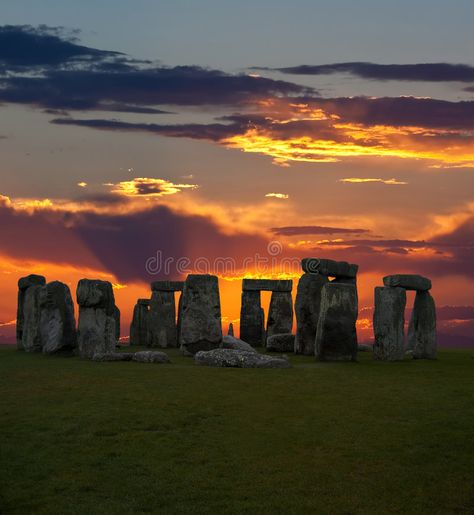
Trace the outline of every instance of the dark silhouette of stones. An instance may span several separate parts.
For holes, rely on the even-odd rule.
[[[374,337],[373,355],[374,359],[379,360],[390,361],[403,360],[405,352],[404,345],[404,314],[406,303],[406,292],[404,288],[394,287],[375,287],[375,306],[373,319]]]
[[[194,354],[201,350],[209,350],[219,347],[222,340],[221,312],[218,279],[216,276],[206,274],[200,275],[191,273],[186,279],[182,295],[182,302],[179,339],[181,350]]]
[[[326,276],[319,274],[304,273],[300,278],[298,284],[295,302],[295,312],[297,323],[294,352],[298,354],[311,355],[315,355],[315,340],[320,311],[321,295],[322,288],[328,281]]]
[[[44,276],[33,274],[28,275],[28,276],[20,278],[18,282],[18,294],[17,311],[16,332],[16,336],[17,346],[18,350],[23,350],[22,341],[23,326],[24,314],[24,300],[27,289],[31,286],[36,285],[46,285],[46,280]]]
[[[229,323],[228,330],[228,335],[230,336],[234,336],[234,332],[233,323],[231,323],[233,322]]]
[[[291,292],[292,288],[292,280],[283,280],[261,279],[243,279],[242,284],[242,291],[261,291],[284,292]]]
[[[103,362],[122,361],[130,361],[133,359],[134,353],[122,352],[114,352],[110,353],[95,353],[92,358],[93,361]]]
[[[267,322],[266,338],[267,339],[275,334],[291,333],[293,322],[293,304],[291,292],[276,292],[272,292],[268,315]]]
[[[36,285],[31,285],[26,290],[23,299],[23,311],[22,334],[21,344],[24,351],[29,352],[41,352],[42,348],[40,325],[41,319],[41,309],[40,307],[41,291],[44,286]]]
[[[41,346],[42,353],[50,354],[66,352],[71,352],[76,348],[77,344],[76,324],[73,303],[69,287],[64,283],[57,281],[53,281],[44,286],[39,287],[40,326]]]
[[[436,320],[436,311],[434,299],[428,291],[417,291],[408,331],[408,350],[411,350],[414,359],[436,359],[437,355]]]
[[[146,299],[139,299],[134,307],[132,321],[130,327],[130,345],[148,345],[148,317],[150,300]]]
[[[309,273],[316,273],[337,278],[355,278],[358,270],[358,265],[349,263],[344,261],[336,261],[328,259],[310,258],[304,258],[301,263],[303,271]]]
[[[253,347],[244,341],[229,335],[223,337],[221,344],[221,348],[228,349],[241,350],[251,352],[257,352]]]
[[[150,347],[169,348],[173,348],[177,347],[177,340],[176,311],[174,291],[153,290],[148,315],[148,344]]]
[[[132,360],[134,361],[146,363],[160,363],[164,364],[166,363],[170,363],[170,359],[169,359],[168,355],[163,352],[159,351],[140,351],[133,354]]]
[[[348,284],[336,284],[329,282],[322,287],[320,313],[315,343],[315,353],[318,360],[325,361],[355,361],[357,353],[357,342],[356,323],[358,312],[358,306],[356,286]]]
[[[431,280],[427,278],[420,275],[412,274],[399,274],[395,275],[390,275],[383,278],[383,282],[385,286],[390,287],[401,287],[407,290],[411,290],[424,291],[430,290],[432,286]]]
[[[120,332],[121,326],[120,328],[121,317],[121,313],[119,308],[115,304],[114,309],[115,329],[115,336],[117,344],[120,340]]]
[[[218,349],[197,352],[194,357],[196,364],[214,367],[250,368],[289,368],[291,365],[288,360],[282,357],[277,357],[259,354],[260,353],[233,349]]]
[[[259,347],[263,345],[265,340],[264,319],[264,313],[261,304],[261,297],[260,290],[253,291],[243,290],[241,299],[240,324],[240,338],[254,347]]]
[[[151,283],[151,290],[153,291],[174,292],[179,291],[183,291],[184,285],[184,281],[174,281],[162,280],[160,281],[156,281]]]
[[[107,281],[85,279],[81,279],[78,284],[76,294],[79,307],[78,338],[79,353],[82,358],[92,358],[94,354],[99,353],[105,354],[114,352],[116,343],[116,334],[114,313],[115,303],[113,291],[111,283]]]
[[[361,352],[368,352],[373,350],[373,346],[369,344],[358,344],[358,351]]]
[[[267,338],[266,347],[268,351],[273,352],[294,352],[295,339],[295,335],[288,333],[284,333],[280,334],[275,334]]]

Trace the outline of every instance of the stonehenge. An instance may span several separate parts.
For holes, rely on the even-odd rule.
[[[106,281],[85,279],[81,279],[78,284],[76,294],[79,307],[78,336],[78,341],[79,355],[84,358],[92,358],[95,353],[109,353],[114,352],[116,343],[115,312],[115,303],[113,291],[111,283]]]
[[[139,299],[134,307],[132,321],[130,326],[129,345],[140,345],[144,346],[148,345],[148,319],[150,300],[148,299]]]
[[[322,286],[320,312],[315,342],[315,356],[322,361],[355,361],[358,349],[357,344],[356,324],[358,308],[356,285],[330,282]]]
[[[254,347],[265,346],[267,337],[277,334],[291,332],[293,321],[293,304],[291,295],[292,287],[292,280],[250,279],[243,279],[242,284],[242,295],[240,319],[240,338]],[[264,323],[264,312],[261,306],[261,291],[272,291],[266,330]]]
[[[436,324],[436,312],[434,300],[429,292],[431,285],[430,279],[419,275],[403,274],[387,276],[383,278],[384,287],[375,287],[375,306],[373,322],[374,334],[374,359],[388,361],[400,360],[404,358],[406,350],[411,352],[413,359],[435,359],[437,355]],[[406,290],[415,290],[416,294],[408,331],[408,345],[405,350],[404,315],[406,300]]]
[[[373,318],[374,346],[358,345],[356,326],[358,314],[357,278],[358,266],[347,262],[306,257],[301,264],[303,271],[298,283],[294,309],[296,316],[296,334],[292,333],[293,317],[292,280],[260,279],[243,278],[240,324],[240,339],[235,337],[233,323],[229,323],[228,334],[223,337],[218,277],[210,274],[189,274],[185,281],[156,281],[151,283],[151,298],[136,300],[130,327],[130,345],[154,348],[180,348],[185,356],[196,356],[196,363],[228,367],[282,367],[282,361],[269,361],[254,348],[264,346],[266,351],[314,356],[318,361],[355,361],[358,351],[373,350],[373,359],[381,361],[401,361],[409,354],[415,359],[437,359],[436,304],[430,293],[431,280],[419,275],[399,274],[382,277],[384,286],[377,286],[374,291],[374,311]],[[123,353],[114,351],[120,336],[120,309],[116,306],[111,282],[101,280],[81,279],[77,286],[76,296],[79,312],[77,330],[71,293],[67,285],[58,281],[47,283],[43,276],[33,274],[19,279],[16,334],[18,350],[49,354],[78,351],[79,356],[97,361],[136,361],[169,363],[168,355],[156,350]],[[415,300],[409,323],[406,344],[405,327],[406,291],[415,291]],[[261,300],[261,291],[271,291],[271,296],[266,328]],[[181,292],[176,313],[175,292]]]
[[[182,296],[182,304],[180,314],[180,323],[179,340],[180,348],[186,353],[194,354],[199,351],[215,349],[219,347],[222,340],[221,311],[218,280],[217,276],[206,274],[190,274],[185,281]]]
[[[45,277],[32,274],[20,279],[18,284],[19,288],[17,312],[17,349],[29,352],[42,352],[46,354],[53,354],[61,352],[72,352],[77,345],[74,309],[70,291],[67,285],[58,281],[54,281],[46,284]]]

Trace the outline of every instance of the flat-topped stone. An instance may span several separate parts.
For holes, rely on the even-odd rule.
[[[150,299],[138,299],[137,302],[137,304],[145,306],[150,306]]]
[[[200,351],[195,354],[194,359],[197,364],[214,367],[250,368],[289,368],[291,365],[288,360],[282,357],[278,357],[259,354],[259,353],[233,349],[225,349],[220,348],[207,351]]]
[[[397,287],[376,287],[374,293],[374,308],[373,323],[374,335],[373,356],[375,360],[391,361],[404,360],[404,315],[406,303],[406,293],[405,289]]]
[[[44,276],[35,274],[30,274],[30,275],[23,277],[21,277],[18,281],[18,287],[20,290],[24,290],[30,286],[35,285],[44,285],[46,284],[46,280]]]
[[[17,310],[16,333],[17,348],[20,350],[23,350],[22,339],[23,332],[24,314],[24,303],[26,291],[30,286],[42,286],[46,284],[46,280],[44,276],[39,275],[35,274],[31,274],[27,276],[20,278],[18,282],[18,295]]]
[[[262,279],[243,279],[242,284],[242,291],[262,291],[285,292],[291,292],[292,288],[292,280],[284,280]]]
[[[420,275],[412,274],[396,274],[383,277],[383,282],[385,286],[390,287],[399,287],[403,288],[407,290],[426,291],[431,289],[432,285],[431,280],[427,278]]]
[[[304,258],[301,263],[303,271],[309,273],[316,273],[337,278],[355,278],[358,270],[358,265],[349,263],[345,261],[337,261],[329,259],[309,258]]]
[[[81,279],[78,283],[76,293],[77,302],[79,306],[86,307],[102,308],[106,310],[107,315],[113,316],[115,308],[115,301],[112,286],[110,282],[101,280]]]
[[[170,362],[168,355],[163,352],[159,351],[141,351],[133,353],[132,360],[134,361],[146,363],[161,363],[165,364]]]
[[[151,291],[162,291],[166,292],[183,291],[184,285],[184,281],[177,281],[162,280],[158,281],[151,282]]]

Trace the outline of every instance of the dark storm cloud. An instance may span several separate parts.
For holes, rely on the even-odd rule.
[[[291,67],[276,68],[272,69],[286,74],[301,75],[325,75],[337,73],[346,73],[366,79],[370,79],[383,81],[387,80],[410,81],[445,82],[451,81],[464,82],[474,82],[474,67],[466,64],[436,63],[401,64],[379,64],[367,62],[347,62],[319,65],[302,65]]]
[[[344,234],[361,234],[370,232],[369,230],[363,229],[358,229],[340,228],[320,226],[287,226],[283,227],[279,227],[271,228],[270,231],[275,235],[285,236],[306,235],[321,235]]]
[[[28,25],[6,25],[0,27],[0,63],[5,69],[16,70],[48,66],[46,67],[56,66],[76,61],[89,61],[93,59],[102,59],[124,55],[118,52],[104,51],[77,44],[75,39],[67,38],[61,28],[54,28],[43,25],[36,27]]]

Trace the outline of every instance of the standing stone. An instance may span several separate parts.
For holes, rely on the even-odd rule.
[[[40,305],[41,291],[44,287],[37,284],[27,287],[23,300],[23,313],[22,336],[21,342],[23,350],[27,352],[41,352],[42,348],[40,327],[41,317],[41,309]]]
[[[149,305],[150,301],[147,299],[138,299],[133,312],[133,316],[130,328],[130,345],[148,345],[148,323]]]
[[[358,312],[358,306],[356,286],[348,284],[336,284],[329,282],[322,287],[320,314],[315,343],[315,352],[317,359],[324,361],[355,361],[357,354],[357,342],[356,323]]]
[[[179,337],[182,317],[183,303],[183,295],[182,292],[179,296],[178,304],[177,321],[177,329],[178,347],[180,346]]]
[[[153,291],[150,303],[150,307],[148,315],[148,330],[149,334],[148,343],[149,347],[155,347],[164,348],[177,347],[176,309],[174,291]]]
[[[294,353],[306,355],[315,355],[315,340],[320,311],[321,295],[322,288],[328,281],[327,277],[320,274],[304,273],[301,277],[298,283],[297,292],[295,303],[295,312],[297,324]]]
[[[373,356],[375,360],[394,361],[404,359],[404,315],[406,303],[406,292],[404,288],[394,287],[375,287],[375,306],[373,320],[374,335]]]
[[[267,339],[275,334],[291,333],[293,322],[293,304],[291,292],[272,292],[268,315],[267,324],[266,339]]]
[[[88,358],[92,358],[95,353],[109,353],[114,352],[116,343],[116,336],[114,312],[115,302],[111,282],[98,280],[81,279],[78,284],[76,295],[79,307],[78,340],[79,353],[81,357]]]
[[[436,320],[436,314],[435,303],[433,298],[428,291],[417,291],[413,309],[409,325],[408,336],[408,350],[412,350],[414,359],[436,359],[437,355]]]
[[[71,352],[77,347],[76,323],[74,313],[74,307],[69,287],[63,283],[58,281],[54,281],[44,286],[40,287],[39,294],[40,316],[40,331],[42,352],[48,354],[52,354],[60,352]]]
[[[218,279],[216,276],[205,274],[201,275],[195,274],[190,274],[186,279],[182,295],[182,312],[181,316],[179,341],[183,352],[187,352],[193,354],[201,350],[208,350],[218,348],[222,340],[221,312]]]
[[[24,314],[24,301],[26,292],[29,287],[35,285],[45,285],[46,281],[45,277],[40,275],[32,274],[25,277],[20,278],[18,282],[18,296],[17,311],[16,332],[17,350],[23,350],[22,339],[23,328]]]
[[[114,308],[115,331],[115,336],[117,344],[119,343],[120,339],[120,327],[121,313],[119,308],[115,305]]]
[[[234,336],[234,331],[233,324],[234,323],[230,322],[228,328],[228,336]]]
[[[259,290],[255,291],[242,290],[240,318],[240,338],[254,347],[259,347],[263,345],[265,340],[264,319],[264,313],[261,304],[261,295]]]

